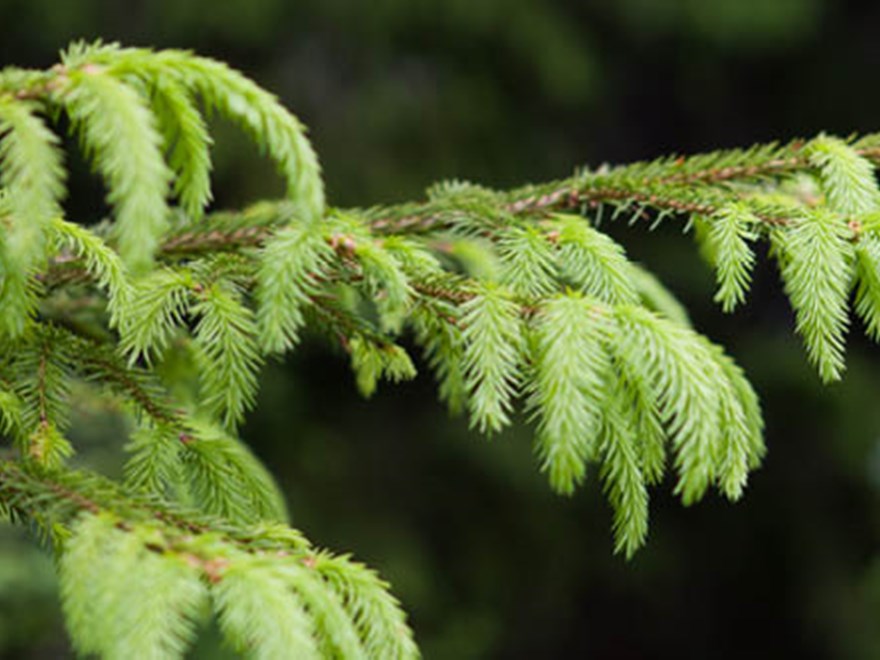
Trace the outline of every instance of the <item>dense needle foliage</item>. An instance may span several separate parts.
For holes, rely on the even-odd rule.
[[[764,454],[761,411],[754,390],[732,358],[693,328],[672,295],[598,227],[613,218],[651,227],[673,219],[695,235],[718,277],[717,300],[727,312],[746,301],[758,242],[769,241],[809,359],[825,383],[842,377],[851,296],[871,338],[880,335],[880,199],[873,168],[880,159],[880,137],[816,139],[576,172],[571,178],[504,192],[456,181],[434,185],[423,202],[365,209],[328,208],[317,159],[300,123],[269,94],[226,65],[188,53],[76,44],[48,71],[0,71],[0,305],[0,430],[12,442],[0,461],[0,504],[9,518],[30,524],[58,551],[64,611],[75,648],[106,657],[180,657],[212,615],[231,646],[253,657],[412,657],[418,654],[401,609],[383,581],[352,559],[315,548],[288,523],[284,503],[269,473],[237,437],[237,427],[254,404],[263,362],[293,350],[307,329],[348,351],[358,388],[368,397],[382,380],[402,381],[417,374],[406,346],[419,346],[451,413],[466,413],[475,430],[496,434],[522,413],[534,423],[536,460],[555,491],[570,496],[595,471],[613,510],[614,547],[628,557],[644,544],[648,531],[648,486],[660,482],[670,462],[683,503],[697,502],[711,486],[735,501]],[[286,200],[259,203],[240,212],[209,212],[211,159],[206,117],[215,112],[237,123],[275,163],[288,188]],[[74,384],[120,403],[129,419],[124,484],[69,466],[74,448],[66,434]],[[105,186],[112,217],[96,225],[65,217],[65,167],[56,126],[69,126]]]

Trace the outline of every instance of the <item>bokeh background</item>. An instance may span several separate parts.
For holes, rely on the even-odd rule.
[[[266,371],[259,405],[242,432],[286,489],[294,523],[319,544],[351,552],[383,572],[408,610],[425,657],[430,658],[880,658],[880,359],[855,326],[850,345],[848,374],[841,384],[822,388],[805,360],[774,270],[763,262],[748,306],[731,317],[712,305],[712,275],[674,221],[657,231],[611,227],[632,256],[654,268],[687,305],[698,328],[727,347],[746,370],[763,399],[770,455],[738,505],[712,495],[687,510],[671,497],[669,481],[653,492],[650,542],[630,563],[611,555],[610,514],[594,478],[570,500],[554,496],[534,467],[530,430],[522,424],[488,442],[445,414],[427,374],[403,386],[384,385],[369,403],[358,398],[343,354],[316,338]],[[273,91],[308,124],[322,160],[332,204],[344,206],[417,199],[430,183],[453,176],[503,188],[567,175],[576,165],[618,162],[816,134],[880,130],[880,88],[874,78],[880,58],[880,4],[839,0],[297,0],[0,0],[0,65],[48,66],[74,38],[118,40],[128,45],[189,48],[230,62]],[[59,617],[50,560],[13,530],[0,529],[0,650],[8,658],[71,658]],[[235,206],[280,193],[280,184],[246,139],[224,124],[216,126],[216,206]],[[77,428],[93,462],[114,466],[124,438],[99,410],[86,410]],[[71,214],[97,218],[103,211],[100,185],[75,158]],[[208,630],[193,657],[227,658]]]

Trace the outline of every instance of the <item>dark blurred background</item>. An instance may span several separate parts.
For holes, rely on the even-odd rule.
[[[488,442],[445,414],[428,375],[401,386],[385,385],[369,403],[358,398],[344,356],[315,337],[265,374],[259,409],[250,416],[243,435],[272,469],[288,494],[293,523],[321,545],[351,551],[387,576],[407,609],[426,658],[880,658],[880,363],[877,350],[853,327],[846,380],[821,388],[792,332],[792,317],[770,264],[759,267],[753,296],[744,310],[726,317],[712,303],[712,275],[674,221],[650,235],[641,227],[611,229],[634,257],[650,265],[686,303],[698,328],[723,345],[744,367],[764,401],[769,455],[740,504],[732,505],[713,495],[687,510],[671,497],[669,481],[653,492],[650,542],[630,563],[611,555],[610,516],[595,477],[570,500],[553,496],[533,465],[530,429],[522,425]],[[308,124],[324,167],[331,203],[344,206],[414,199],[435,180],[456,176],[503,188],[567,175],[576,167],[816,134],[880,130],[880,88],[873,79],[880,59],[880,5],[836,0],[373,0],[155,0],[0,0],[0,63],[48,67],[73,38],[118,40],[127,45],[187,48],[228,61],[274,92]],[[5,529],[0,546],[0,646],[9,658],[70,658],[57,610],[50,560]],[[216,206],[236,206],[281,192],[270,168],[237,132],[222,124],[216,126]],[[75,158],[70,214],[96,218],[101,212],[101,187]],[[97,411],[86,411],[78,426],[99,457],[124,443]],[[226,657],[209,631],[193,656]]]

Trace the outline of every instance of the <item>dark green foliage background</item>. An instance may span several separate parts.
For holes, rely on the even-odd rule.
[[[649,544],[629,563],[611,554],[610,515],[595,479],[569,500],[554,496],[534,467],[529,430],[521,426],[487,443],[444,414],[427,375],[401,387],[384,384],[369,403],[359,399],[342,352],[315,338],[266,372],[260,402],[243,433],[285,486],[294,523],[319,544],[353,551],[393,582],[427,658],[593,657],[598,658],[727,657],[874,658],[880,656],[880,365],[877,349],[853,333],[844,383],[824,389],[806,362],[775,273],[761,267],[747,308],[727,318],[711,303],[714,281],[689,240],[679,237],[671,223],[655,234],[613,226],[612,233],[681,295],[700,330],[730,349],[762,396],[767,422],[768,459],[737,506],[715,496],[684,510],[665,488],[654,493]],[[505,187],[567,175],[575,165],[615,162],[829,132],[841,134],[880,129],[880,89],[872,83],[880,10],[868,3],[821,0],[619,0],[615,2],[511,0],[299,0],[127,0],[0,0],[0,62],[43,67],[55,62],[57,50],[75,38],[118,40],[128,45],[185,47],[228,61],[277,94],[307,123],[324,167],[331,203],[342,206],[415,199],[432,181],[453,176]],[[5,529],[0,546],[0,648],[14,658],[67,657],[46,560]],[[281,192],[271,170],[234,130],[218,126],[216,206],[234,206]],[[120,429],[98,409],[80,419],[77,437],[90,442],[89,459],[113,471]],[[69,216],[93,220],[102,214],[100,185],[76,162]],[[209,634],[198,650],[203,657],[220,657]]]

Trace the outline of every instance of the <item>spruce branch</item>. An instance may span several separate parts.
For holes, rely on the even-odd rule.
[[[483,432],[497,432],[510,423],[511,402],[518,390],[521,370],[523,331],[516,304],[500,289],[494,286],[485,286],[471,299],[462,305],[462,338],[465,344],[463,354],[465,382],[468,391],[472,426],[476,426]]]
[[[74,126],[79,133],[87,154],[108,183],[108,201],[114,208],[118,223],[117,239],[121,257],[133,270],[142,271],[149,269],[154,252],[167,225],[168,208],[167,197],[171,174],[162,156],[161,138],[156,128],[154,116],[136,91],[108,74],[105,68],[90,63],[69,71],[63,83],[55,92],[56,101],[66,109]]]
[[[552,300],[542,306],[535,318],[535,378],[531,381],[530,406],[540,418],[538,426],[537,449],[544,471],[548,472],[551,485],[558,492],[570,495],[584,479],[587,462],[595,457],[606,399],[604,395],[608,387],[609,358],[604,349],[610,331],[607,318],[591,299],[572,292]]]
[[[746,205],[739,203],[722,208],[715,216],[707,221],[709,225],[706,248],[716,268],[718,290],[714,299],[721,304],[723,311],[731,313],[737,305],[744,303],[751,281],[751,274],[755,261],[754,253],[748,242],[756,240],[755,226],[760,222]]]
[[[5,230],[0,245],[4,273],[0,302],[4,310],[0,326],[5,334],[15,337],[22,333],[28,317],[33,313],[35,292],[28,282],[30,275],[47,256],[46,239],[48,225],[60,212],[59,202],[65,191],[64,181],[65,175],[57,138],[36,114],[34,104],[21,100],[0,95],[0,187],[5,193],[0,201],[0,217],[3,217]]]
[[[869,235],[862,238],[855,246],[857,287],[855,298],[855,310],[865,323],[867,334],[876,341],[880,341],[880,237]]]
[[[1,461],[0,488],[5,506],[28,518],[32,516],[64,546],[60,568],[62,599],[68,624],[77,650],[112,657],[182,657],[212,609],[232,646],[265,657],[280,657],[294,648],[315,658],[319,649],[351,652],[353,658],[418,657],[399,605],[386,591],[387,585],[356,562],[315,549],[297,532],[269,525],[238,527],[190,511],[169,509],[163,505],[125,493],[106,479],[80,472],[27,472],[14,462]]]
[[[774,233],[775,244],[780,253],[781,276],[797,317],[797,330],[803,337],[810,360],[817,366],[822,380],[828,382],[840,379],[844,365],[844,336],[849,324],[848,301],[851,277],[852,245],[847,239],[846,227],[833,212],[817,209],[802,218],[791,231]]]
[[[267,358],[292,351],[310,330],[347,350],[359,390],[369,397],[382,379],[398,382],[416,376],[408,345],[421,349],[451,412],[468,411],[471,425],[487,435],[503,430],[522,408],[536,425],[535,451],[553,490],[571,495],[594,466],[613,511],[614,549],[630,558],[648,537],[648,486],[662,481],[669,453],[683,502],[692,505],[712,486],[736,501],[766,452],[759,398],[734,361],[695,329],[673,294],[598,227],[609,217],[652,227],[675,217],[695,237],[717,273],[717,300],[727,312],[746,301],[756,260],[754,244],[769,241],[811,362],[825,382],[842,377],[850,300],[872,338],[880,338],[880,197],[874,172],[880,161],[880,134],[842,140],[829,136],[579,171],[564,179],[501,192],[458,180],[435,184],[422,201],[364,209],[327,209],[319,163],[301,124],[272,95],[224,64],[188,53],[77,43],[49,71],[2,70],[0,82],[0,430],[11,438],[18,453],[0,462],[0,504],[13,518],[39,526],[59,551],[65,613],[77,651],[115,657],[182,657],[209,612],[233,648],[257,656],[414,658],[418,653],[398,603],[375,573],[344,558],[314,549],[286,520],[284,501],[270,474],[234,432],[255,401],[260,371]],[[276,165],[287,186],[287,198],[234,211],[211,212],[209,112],[217,112],[236,122]],[[81,380],[96,397],[110,396],[130,421],[124,484],[64,467],[75,448],[65,437],[71,390]],[[47,122],[66,111],[89,159],[105,183],[113,217],[88,228],[64,217],[65,174],[59,136]]]

